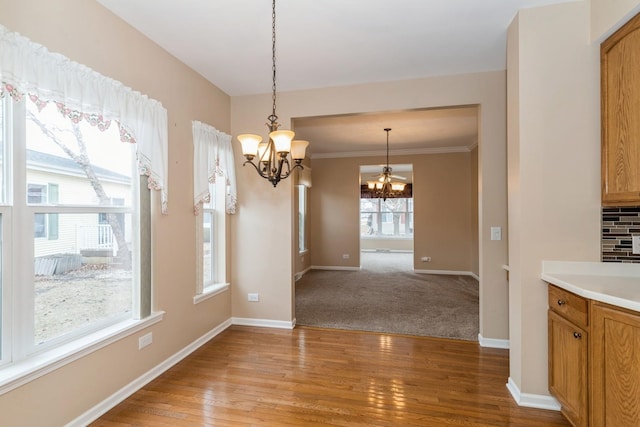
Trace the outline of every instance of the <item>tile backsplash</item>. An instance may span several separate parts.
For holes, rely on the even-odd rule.
[[[638,207],[602,207],[602,262],[631,262],[640,263],[640,254],[632,254],[632,235],[640,235],[640,206]]]

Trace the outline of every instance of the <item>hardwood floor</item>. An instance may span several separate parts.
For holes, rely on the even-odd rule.
[[[284,330],[232,326],[96,421],[92,426],[116,426],[133,425],[156,426],[462,426],[569,426],[559,412],[520,407],[512,399],[505,385],[508,378],[508,350],[481,348],[476,342],[300,327]]]

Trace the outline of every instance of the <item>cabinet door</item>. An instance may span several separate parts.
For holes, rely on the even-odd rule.
[[[637,15],[609,38],[601,46],[601,92],[602,136],[602,201],[604,205],[630,205],[640,202],[640,15]]]
[[[592,309],[592,344],[591,375],[592,387],[591,398],[592,416],[591,420],[594,427],[615,426],[619,427],[632,426],[640,426],[640,315],[604,304],[594,303]]]
[[[588,333],[552,311],[548,311],[549,340],[549,390],[560,402],[562,406],[562,412],[574,426],[586,426],[588,422],[588,398],[587,379],[588,367],[587,363],[588,357]]]

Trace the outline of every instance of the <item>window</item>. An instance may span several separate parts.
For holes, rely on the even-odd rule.
[[[307,251],[306,242],[306,224],[307,220],[306,216],[307,206],[306,208],[307,202],[306,200],[307,188],[305,185],[297,185],[298,207],[298,249],[300,253]]]
[[[413,198],[389,198],[385,201],[380,198],[360,198],[361,233],[361,237],[383,237],[408,238],[413,236]]]
[[[197,225],[196,246],[198,254],[196,267],[197,275],[196,290],[193,303],[200,302],[228,289],[229,285],[226,281],[226,253],[227,239],[226,215],[235,213],[236,200],[234,163],[231,142],[231,136],[217,130],[211,126],[194,120],[192,124],[194,151],[194,210]]]
[[[48,185],[34,184],[29,183],[27,186],[27,203],[30,205],[38,205],[55,204],[58,200],[58,184],[50,183]],[[54,213],[47,214],[37,213],[34,216],[34,238],[47,238],[50,240],[56,240],[58,237],[58,214]]]
[[[159,191],[163,214],[167,213],[167,113],[160,103],[74,62],[1,27],[0,50],[4,54],[0,66],[0,253],[2,258],[0,273],[0,365],[10,365],[11,369],[0,369],[0,394],[11,389],[49,370],[62,366],[101,346],[160,320],[162,313],[151,313],[150,224],[149,191],[141,191],[141,184]]]
[[[202,203],[202,212],[199,216],[200,228],[199,250],[200,254],[202,277],[202,289],[200,293],[205,294],[209,292],[215,291],[220,284],[225,282],[224,258],[225,250],[225,217],[224,210],[218,209],[224,205],[224,198],[225,186],[219,181],[210,184],[210,201]]]
[[[86,334],[114,323],[134,316],[132,296],[138,286],[137,259],[132,250],[138,246],[138,184],[134,144],[121,142],[117,127],[101,131],[86,121],[75,123],[51,105],[39,107],[29,100],[11,103],[4,100],[4,111],[11,111],[11,122],[5,113],[4,126],[12,130],[11,153],[7,149],[3,154],[4,164],[14,170],[13,179],[5,180],[4,194],[13,194],[13,200],[3,200],[4,212],[16,218],[25,218],[5,228],[3,243],[10,243],[14,267],[13,276],[3,276],[3,285],[10,286],[19,304],[13,307],[14,324],[21,325],[18,331],[2,331],[14,335],[11,345],[13,355],[27,356]],[[121,206],[113,207],[111,199],[122,200]],[[29,235],[34,236],[30,241],[24,238]]]

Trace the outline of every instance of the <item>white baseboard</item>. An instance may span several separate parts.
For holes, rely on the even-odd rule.
[[[265,319],[244,318],[240,318],[233,317],[231,320],[231,325],[250,326],[283,329],[293,329],[295,325],[295,320],[291,321],[281,321]]]
[[[550,410],[559,411],[561,407],[558,401],[554,397],[547,395],[540,395],[525,393],[521,393],[519,388],[510,376],[506,385],[512,396],[519,406],[527,407]]]
[[[295,281],[297,281],[301,279],[305,274],[311,270],[311,267],[308,267],[308,268],[300,272],[295,273],[294,277]]]
[[[414,269],[414,272],[420,274],[424,274],[447,275],[459,275],[470,276],[479,281],[479,277],[475,273],[468,271],[441,270],[430,270]]]
[[[355,267],[335,266],[312,266],[309,268],[316,270],[330,270],[351,271],[359,271],[362,269],[359,267]]]
[[[509,340],[499,339],[483,338],[482,334],[478,334],[478,340],[481,347],[493,348],[510,349],[510,344]]]
[[[413,253],[413,250],[399,249],[375,248],[377,249],[361,249],[361,252],[370,253]]]
[[[167,359],[116,392],[103,401],[67,424],[66,427],[80,427],[88,425],[133,394],[147,384],[162,374],[174,365],[182,360],[197,349],[226,329],[232,324],[231,318],[210,331]]]

